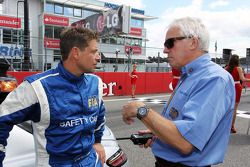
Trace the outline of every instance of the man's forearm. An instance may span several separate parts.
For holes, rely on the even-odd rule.
[[[193,145],[184,138],[179,131],[173,122],[163,117],[159,114],[151,109],[150,108],[148,115],[142,119],[142,121],[159,139],[168,144],[174,147],[184,154],[189,154],[193,149]]]

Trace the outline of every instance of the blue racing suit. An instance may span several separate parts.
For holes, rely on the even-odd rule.
[[[35,140],[36,156],[36,166],[70,167],[75,166],[99,166],[100,162],[96,153],[93,147],[93,143],[100,143],[103,135],[105,120],[105,107],[102,99],[103,89],[103,84],[100,78],[92,74],[87,74],[77,77],[69,73],[60,62],[57,68],[38,74],[27,77],[25,81],[17,88],[9,94],[5,101],[0,106],[0,167],[5,155],[4,148],[7,144],[7,139],[11,130],[14,125],[28,120],[32,120],[33,134]]]

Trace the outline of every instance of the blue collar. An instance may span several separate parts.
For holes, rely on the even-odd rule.
[[[61,61],[58,65],[57,69],[58,69],[60,75],[67,80],[75,82],[79,82],[83,80],[84,78],[84,74],[83,74],[79,77],[76,76],[65,69],[62,62]]]
[[[211,61],[209,54],[205,54],[197,58],[188,64],[186,64],[183,68],[182,66],[181,71],[182,75],[186,75],[188,76],[190,75],[195,71],[200,69],[204,67],[203,66],[207,63],[205,62]]]

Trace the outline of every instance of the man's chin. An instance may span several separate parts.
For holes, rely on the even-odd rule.
[[[175,68],[175,65],[169,62],[169,65],[173,68]]]
[[[86,72],[84,73],[93,73],[97,70],[90,70]]]
[[[92,69],[89,69],[84,71],[84,73],[94,73],[96,70],[96,68]]]

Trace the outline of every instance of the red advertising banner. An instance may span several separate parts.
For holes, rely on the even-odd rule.
[[[165,93],[169,93],[173,91],[171,86],[172,76],[171,72],[138,72],[137,88],[136,93],[137,94],[144,94]],[[131,87],[129,74],[126,72],[96,72],[95,74],[102,78],[103,82],[103,95],[106,96],[117,96],[130,95],[131,93]],[[27,76],[29,76],[40,72],[25,72],[21,71],[19,72],[9,72],[7,73],[11,75],[17,79],[19,85]],[[250,87],[250,83],[246,83],[248,88]],[[250,74],[247,74],[247,77],[250,77]]]
[[[56,49],[60,48],[60,40],[58,39],[45,38],[44,41],[44,47],[47,48]]]
[[[17,28],[21,28],[21,18],[12,17],[6,16],[0,16],[0,26],[4,27]]]
[[[138,72],[137,88],[136,93],[137,94],[146,94],[161,93],[165,93],[173,91],[169,88],[168,84],[169,85],[171,83],[172,77],[171,73],[167,72],[162,73],[158,72],[150,73],[152,72]],[[95,74],[102,78],[103,82],[103,96],[117,96],[130,95],[131,93],[131,87],[129,74],[126,72],[96,72]],[[19,85],[27,76],[35,74],[40,72],[25,72],[21,71],[19,72],[9,72],[7,73],[11,75],[17,79]],[[161,82],[156,82],[156,81],[160,81]]]
[[[65,26],[69,26],[69,18],[65,17],[58,16],[52,15],[44,14],[44,24],[53,25]]]
[[[127,52],[131,47],[132,49],[132,53],[135,54],[141,54],[142,52],[142,48],[139,46],[125,46],[125,50],[126,54]]]
[[[140,28],[131,27],[130,30],[130,34],[129,32],[130,35],[139,36],[141,37],[142,35],[142,29]]]

